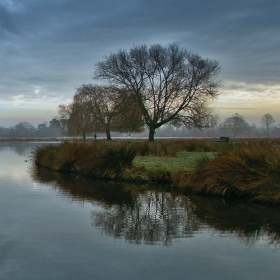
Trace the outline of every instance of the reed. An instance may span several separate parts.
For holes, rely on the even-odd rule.
[[[263,141],[251,141],[238,144],[234,146],[229,146],[225,149],[219,152],[213,160],[200,161],[195,170],[187,179],[184,185],[180,185],[186,190],[198,193],[215,194],[227,196],[244,196],[251,197],[255,200],[278,204],[280,201],[280,151],[279,146],[275,146]]]
[[[125,168],[130,168],[133,160],[136,154],[136,150],[133,146],[120,143],[112,144],[114,145],[89,143],[65,142],[57,146],[49,145],[35,149],[32,153],[31,157],[35,165],[45,167],[57,171],[62,171],[71,172],[83,175],[102,178],[109,178],[114,179],[119,177]]]
[[[101,149],[99,154],[97,158],[98,159],[96,163],[95,168],[97,167],[99,175],[99,177],[118,178],[126,168],[131,168],[133,160],[136,156],[136,152],[135,148],[129,145],[123,144],[119,144],[117,145],[105,146]]]

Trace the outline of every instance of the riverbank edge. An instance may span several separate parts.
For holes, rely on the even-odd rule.
[[[137,185],[151,183],[155,186],[158,185],[166,190],[175,190],[184,193],[193,193],[197,194],[245,198],[252,201],[277,205],[280,205],[280,196],[279,179],[279,145],[276,150],[271,150],[272,145],[264,145],[260,142],[250,142],[250,145],[246,144],[237,150],[225,153],[225,155],[214,160],[200,160],[200,164],[196,166],[196,170],[192,171],[180,168],[169,170],[156,165],[153,171],[145,168],[145,165],[135,166],[132,162],[135,157],[136,153],[125,149],[121,145],[122,155],[119,154],[119,148],[109,152],[91,159],[88,151],[82,152],[80,144],[70,143],[61,144],[68,147],[63,151],[62,156],[55,152],[46,152],[43,156],[43,160],[34,160],[35,165],[50,169],[55,171],[76,173],[81,176],[110,180],[116,180],[136,183]],[[271,186],[271,180],[262,182],[263,180],[260,175],[265,173],[275,175],[276,171],[276,178]],[[260,162],[260,159],[265,161],[267,166],[258,174],[258,170],[251,167],[254,165],[264,165],[264,162]],[[91,173],[87,172],[100,167],[102,164],[106,172]],[[238,166],[242,165],[240,170],[245,174],[236,175],[239,171],[234,169],[234,163]],[[60,158],[60,167],[53,168],[53,162]],[[274,166],[268,166],[266,160],[270,157],[274,157],[272,159]],[[243,163],[240,164],[240,158],[234,159],[237,153],[243,153],[242,158]],[[101,143],[103,147],[107,145],[106,149],[115,145]],[[115,170],[106,170],[108,165]],[[144,150],[150,144],[144,143]],[[89,167],[97,159],[94,167]],[[128,154],[130,159],[124,159]],[[41,163],[46,161],[46,157],[48,164]],[[36,152],[42,152],[39,148]],[[33,159],[37,156],[35,152]],[[256,153],[258,158],[254,159]],[[276,157],[278,161],[274,163]],[[215,167],[211,170],[211,165]],[[86,163],[83,162],[86,157]],[[98,146],[98,151],[101,146]],[[254,190],[251,185],[255,187]]]
[[[257,198],[256,193],[255,196],[248,193],[243,193],[243,194],[234,192],[228,193],[218,193],[202,191],[195,191],[189,184],[187,187],[178,185],[177,182],[180,184],[180,182],[188,182],[188,177],[192,175],[188,172],[182,172],[182,170],[178,170],[173,172],[169,172],[168,170],[160,169],[155,173],[151,176],[150,171],[143,172],[142,167],[140,171],[136,170],[132,171],[128,169],[124,171],[122,175],[117,178],[103,177],[92,176],[80,174],[73,172],[63,170],[63,171],[54,170],[47,167],[43,166],[37,164],[36,167],[43,168],[50,170],[53,172],[75,174],[87,178],[102,180],[115,181],[115,182],[132,183],[140,188],[145,185],[150,184],[154,187],[152,188],[163,191],[175,191],[176,193],[180,193],[184,195],[191,194],[206,196],[220,197],[236,199],[243,199],[249,202],[252,202],[260,204],[265,204],[280,207],[280,203],[275,201],[271,199],[266,199],[262,200]],[[172,177],[176,177],[175,181],[172,180]],[[138,173],[135,176],[135,171]]]

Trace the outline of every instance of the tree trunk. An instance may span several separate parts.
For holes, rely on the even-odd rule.
[[[112,140],[110,130],[106,130],[107,141],[108,140]]]
[[[270,126],[266,125],[266,137],[270,136],[269,135],[269,127]]]
[[[86,140],[86,132],[84,130],[82,134],[83,140]]]
[[[149,142],[153,142],[154,141],[155,129],[150,127],[149,130]]]

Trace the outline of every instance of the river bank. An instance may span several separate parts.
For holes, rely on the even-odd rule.
[[[141,141],[94,141],[85,143],[75,142],[64,142],[58,145],[48,145],[34,150],[31,157],[35,165],[51,169],[55,171],[76,173],[83,176],[107,179],[131,181],[139,183],[147,182],[164,183],[166,188],[175,189],[185,193],[189,192],[213,195],[242,197],[263,203],[280,204],[280,139],[242,139],[231,141],[227,143],[218,143],[211,139],[204,139],[172,140],[159,140],[152,143]]]

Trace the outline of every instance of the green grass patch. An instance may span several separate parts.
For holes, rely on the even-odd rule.
[[[167,157],[143,156],[145,157],[140,156],[136,156],[133,162],[134,167],[139,167],[144,166],[147,170],[164,169],[171,171],[176,171],[180,170],[185,171],[193,170],[196,165],[198,160],[203,156],[207,157],[212,158],[214,157],[214,153],[206,152],[186,152],[185,151],[177,153],[176,157]]]
[[[127,180],[137,181],[141,182],[142,181],[159,182],[168,184],[174,187],[179,186],[181,181],[185,181],[185,178],[196,168],[197,164],[202,157],[205,158],[210,159],[214,157],[214,153],[206,152],[184,152],[178,152],[175,157],[166,157],[144,156],[136,156],[133,161],[132,168],[128,170],[123,174],[123,178]]]

